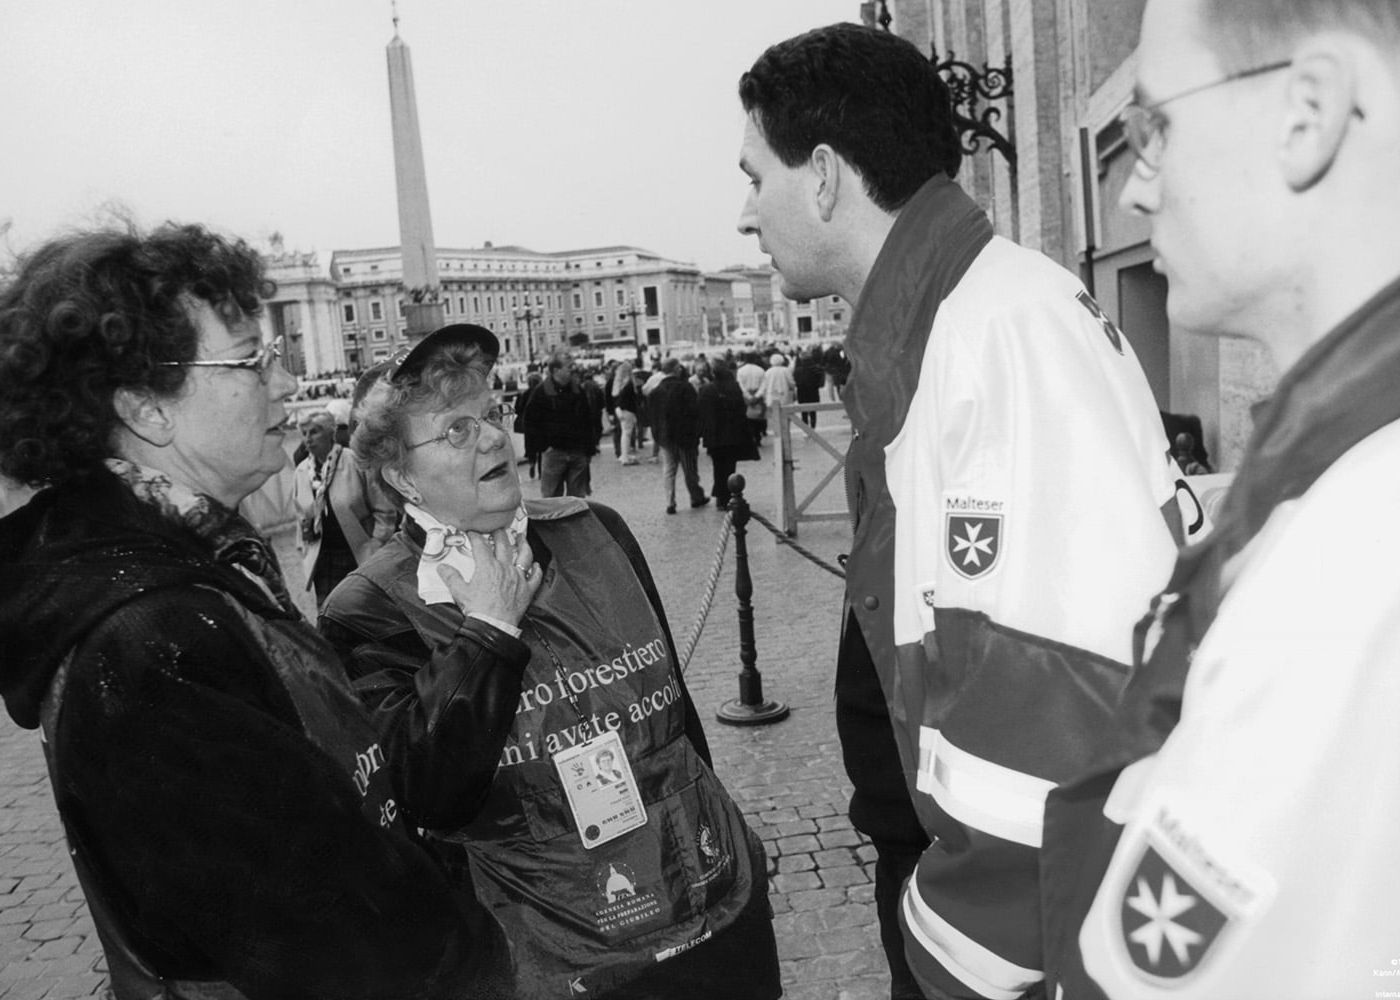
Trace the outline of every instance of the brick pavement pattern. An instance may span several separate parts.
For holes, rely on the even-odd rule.
[[[765,697],[787,703],[792,714],[783,722],[759,727],[731,727],[714,721],[717,708],[738,696],[739,655],[732,544],[709,618],[685,676],[707,731],[717,771],[767,846],[773,908],[786,994],[792,1000],[876,1000],[890,995],[873,902],[873,849],[850,825],[845,813],[849,793],[835,728],[832,686],[842,581],[774,541],[763,527],[751,521],[748,536],[758,657]],[[67,854],[48,783],[37,733],[20,730],[5,715],[0,723],[0,1000],[34,1000],[97,995],[105,984],[103,957]],[[665,516],[660,463],[621,467],[606,440],[593,468],[594,499],[617,509],[630,524],[648,557],[679,647],[697,612],[724,518],[711,506]],[[776,520],[776,492],[772,444],[765,444],[761,462],[740,464],[754,509]],[[844,523],[803,525],[800,541],[830,563],[850,546]],[[830,467],[830,459],[795,433],[799,497]],[[274,539],[294,593],[310,612],[289,532]],[[823,413],[823,430],[843,452],[850,433],[843,416]],[[816,507],[837,510],[844,506],[839,476]],[[538,496],[538,483],[523,480],[526,496]],[[702,482],[709,483],[709,459],[701,457]]]

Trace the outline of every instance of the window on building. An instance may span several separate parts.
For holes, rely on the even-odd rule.
[[[464,315],[467,313],[466,296],[458,296],[458,308],[459,314]]]
[[[644,286],[643,291],[645,314],[649,317],[654,317],[659,315],[659,289],[655,286]]]
[[[348,275],[352,273],[352,268],[348,266],[341,266],[341,273],[344,275]]]
[[[833,295],[831,300],[833,304],[838,304],[841,302],[841,298],[837,295]]]
[[[595,324],[600,325],[604,324],[606,321],[605,316],[601,314],[597,314],[595,317]]]
[[[544,295],[537,293],[535,297],[535,304],[538,306],[542,306],[544,303]]]
[[[595,308],[600,308],[604,305],[603,293],[600,289],[594,289],[594,302]]]
[[[625,291],[622,287],[615,290],[616,305],[623,306],[626,304]]]
[[[575,291],[573,294],[573,309],[582,309],[582,298],[580,292]]]
[[[382,300],[375,299],[370,302],[371,320],[377,322],[383,320]]]
[[[511,308],[513,309],[518,308],[519,303],[517,295],[511,295]]]
[[[379,270],[379,265],[373,263],[370,267],[370,272],[374,272]]]
[[[404,299],[400,298],[397,301],[397,310],[399,318],[404,318],[406,315],[406,307]]]
[[[372,330],[371,336],[374,341],[384,341],[386,338],[386,331],[380,327],[376,329]]]
[[[452,302],[450,297],[444,297],[444,315],[452,315],[453,310],[452,307]]]
[[[584,317],[581,315],[575,317],[577,327],[578,326],[582,326],[584,323]]]
[[[832,312],[832,321],[838,322],[842,320],[843,314],[840,310]]]
[[[799,334],[812,332],[812,316],[797,316],[797,331]]]
[[[354,303],[343,303],[343,322],[351,324],[356,323],[356,312]]]

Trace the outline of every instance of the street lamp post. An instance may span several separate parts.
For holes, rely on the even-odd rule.
[[[629,301],[629,306],[624,313],[631,318],[634,332],[634,345],[636,352],[638,365],[642,364],[643,350],[640,340],[638,326],[638,316],[643,314],[644,310],[638,308],[635,296],[630,296]]]
[[[542,317],[541,313],[528,306],[522,310],[518,310],[515,314],[517,324],[523,320],[527,328],[527,358],[528,364],[533,365],[534,359],[532,328],[533,321]]]

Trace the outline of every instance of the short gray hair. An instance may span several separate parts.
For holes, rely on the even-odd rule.
[[[1338,29],[1355,33],[1392,49],[1400,49],[1400,5],[1394,0],[1199,0],[1199,34],[1205,43],[1219,58],[1224,69],[1231,72],[1246,70],[1266,61],[1284,58],[1300,39],[1311,33]]]
[[[334,433],[337,423],[335,419],[329,411],[324,409],[319,409],[303,412],[298,419],[297,424],[299,429],[309,424],[317,424]]]

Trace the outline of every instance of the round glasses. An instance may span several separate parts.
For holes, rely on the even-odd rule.
[[[482,423],[488,424],[498,429],[504,429],[504,423],[514,412],[512,406],[503,403],[492,407],[479,417],[467,415],[457,418],[440,434],[432,438],[408,445],[405,450],[410,451],[440,441],[445,441],[455,449],[468,449],[475,445],[480,435]]]
[[[215,367],[250,370],[255,372],[263,383],[267,382],[269,372],[282,356],[284,341],[283,336],[278,336],[265,345],[254,355],[248,358],[227,360],[196,360],[180,362],[161,362],[157,366],[168,367]]]

